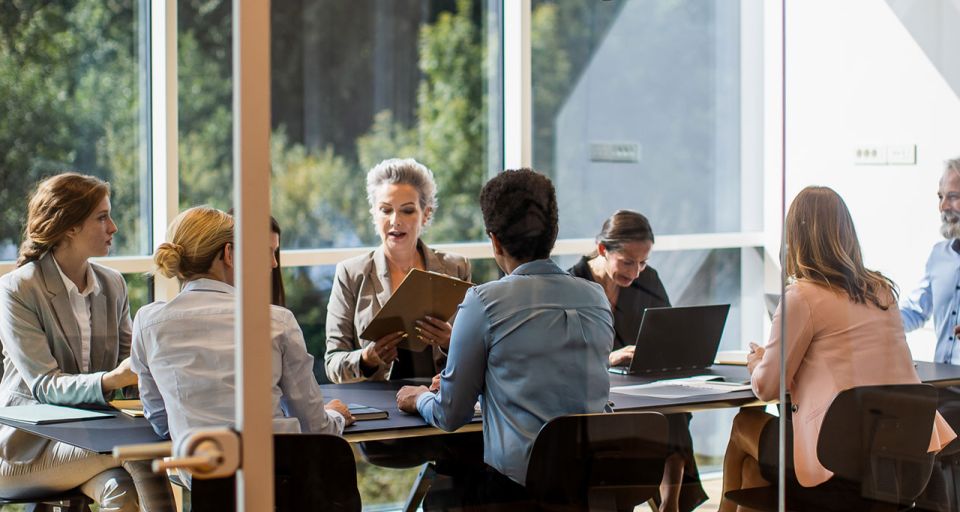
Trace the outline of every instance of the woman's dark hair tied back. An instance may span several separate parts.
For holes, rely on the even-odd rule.
[[[596,243],[601,244],[609,251],[619,251],[626,243],[648,241],[655,242],[654,234],[649,221],[645,216],[634,210],[620,209],[604,221],[600,232],[596,237]]]

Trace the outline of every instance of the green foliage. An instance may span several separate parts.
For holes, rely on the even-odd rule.
[[[0,202],[4,205],[0,226],[0,244],[6,257],[19,242],[25,218],[28,193],[41,178],[72,169],[112,181],[114,214],[119,228],[116,246],[120,254],[141,252],[143,227],[139,208],[142,160],[139,150],[142,133],[139,116],[139,67],[137,53],[138,35],[135,6],[128,3],[91,1],[69,2],[0,2],[0,109],[0,176]]]

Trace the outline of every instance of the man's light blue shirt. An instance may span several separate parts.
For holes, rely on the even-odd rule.
[[[448,358],[437,394],[425,393],[417,399],[417,409],[428,423],[447,431],[455,430],[473,419],[475,403],[480,396],[482,407],[485,463],[523,485],[533,443],[541,427],[550,420],[561,415],[603,412],[609,395],[608,358],[614,339],[613,320],[608,300],[599,284],[571,276],[549,260],[537,260],[520,265],[511,275],[470,289],[459,309],[453,330]]]
[[[960,254],[957,250],[960,244],[957,240],[945,240],[935,245],[927,261],[923,278],[918,286],[908,297],[901,301],[900,310],[905,331],[909,332],[922,326],[932,315],[937,338],[934,361],[940,363],[960,364],[960,352],[957,348],[957,341],[953,329],[959,323],[957,317],[960,306]]]

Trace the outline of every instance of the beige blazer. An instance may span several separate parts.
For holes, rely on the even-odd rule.
[[[788,286],[783,300],[774,315],[771,336],[762,359],[751,375],[753,390],[761,400],[774,400],[778,397],[781,341],[780,334],[785,307],[786,384],[793,405],[794,459],[797,480],[808,488],[824,482],[833,475],[820,462],[816,454],[818,437],[825,413],[836,394],[843,390],[858,386],[915,383],[919,381],[905,337],[900,314],[895,302],[885,311],[873,305],[855,304],[845,295],[805,280]],[[938,451],[957,436],[937,412],[929,446],[929,451]]]
[[[0,386],[0,406],[46,403],[62,405],[105,404],[100,382],[103,373],[113,369],[130,354],[131,324],[125,280],[115,271],[90,262],[100,286],[100,292],[91,295],[91,323],[90,374],[80,372],[81,342],[79,326],[70,304],[66,289],[51,254],[47,253],[37,261],[24,265],[0,278],[0,340],[3,346],[4,370]],[[29,463],[42,453],[50,441],[10,427],[0,426],[0,458],[10,462]]]
[[[382,244],[374,251],[338,263],[327,310],[325,368],[326,374],[333,383],[343,383],[367,380],[388,380],[392,369],[392,363],[383,365],[371,376],[364,376],[360,366],[361,350],[375,341],[358,339],[359,333],[363,332],[392,294],[393,287]],[[460,255],[435,251],[419,240],[418,249],[424,256],[426,270],[446,274],[469,282],[471,275],[469,261]],[[434,361],[438,374],[445,364],[446,353],[434,346]]]

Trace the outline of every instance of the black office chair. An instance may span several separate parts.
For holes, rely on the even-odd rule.
[[[788,470],[788,479],[793,479],[786,492],[787,509],[792,511],[823,510],[828,506],[836,506],[838,510],[897,510],[902,507],[911,508],[929,480],[935,455],[927,452],[937,405],[937,392],[932,386],[921,384],[857,387],[843,391],[836,396],[825,415],[818,440],[817,453],[820,462],[835,475],[827,483],[832,485],[833,493],[825,500],[823,488],[803,488],[796,482],[792,470]],[[727,492],[725,497],[749,509],[777,511],[777,488],[773,486]],[[837,494],[837,489],[848,490]]]
[[[28,507],[24,510],[30,510],[34,512],[90,512],[90,505],[92,501],[78,489],[73,489],[62,493],[40,498],[22,499],[0,498],[0,509],[7,505],[33,505],[33,509]]]
[[[353,453],[348,442],[341,437],[323,434],[274,434],[275,493],[276,512],[315,510],[353,512],[361,510],[361,502],[357,484],[356,469]],[[234,478],[225,479],[205,480],[193,479],[190,500],[192,512],[222,512],[236,510]]]
[[[659,500],[659,489],[667,453],[667,420],[661,413],[641,413],[591,414],[559,417],[549,422],[540,430],[532,450],[526,478],[526,489],[541,509],[560,510],[632,510],[634,506],[650,500]]]

